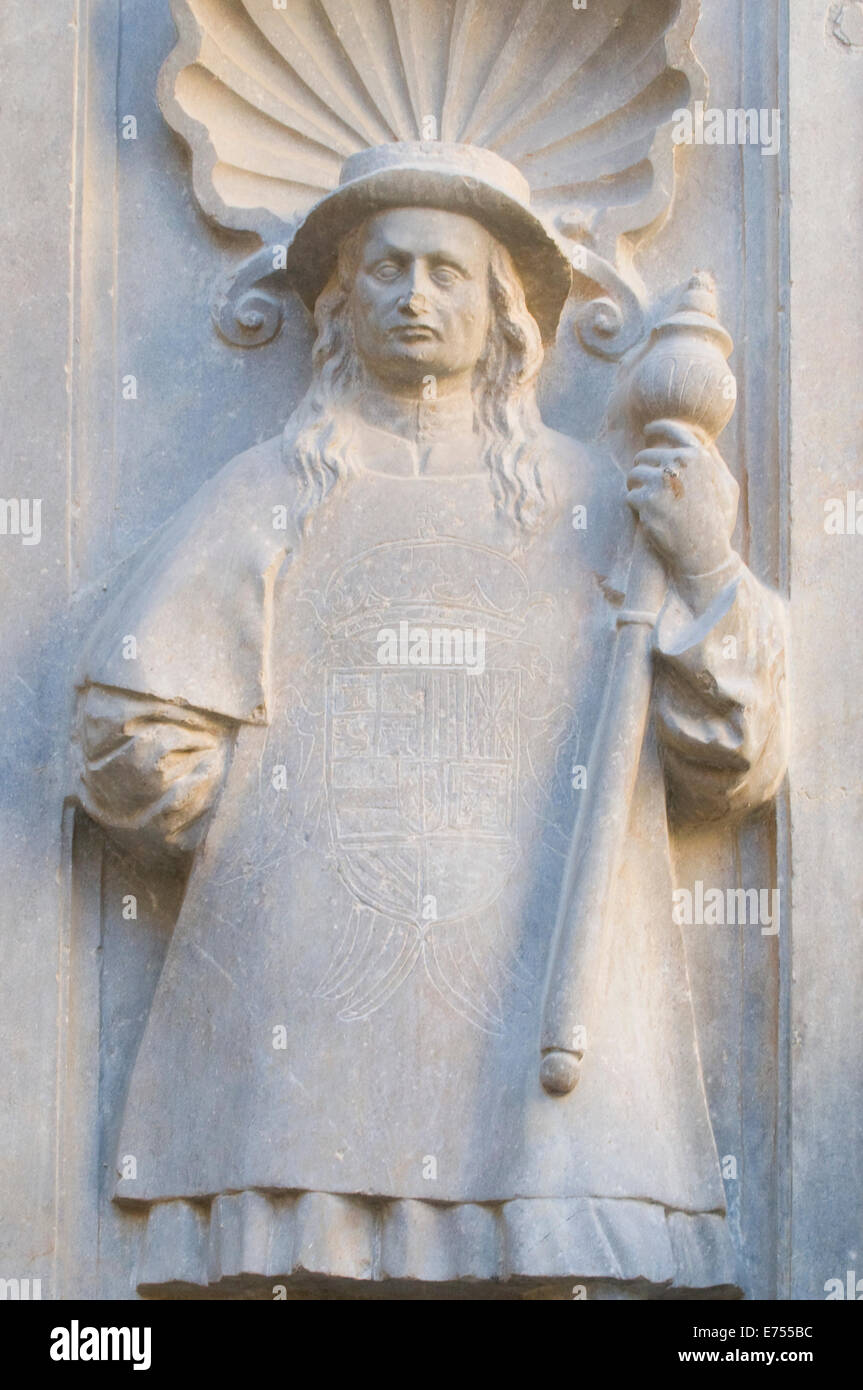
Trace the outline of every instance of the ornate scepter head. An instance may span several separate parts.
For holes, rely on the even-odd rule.
[[[675,311],[654,328],[645,352],[633,369],[627,390],[628,409],[633,424],[641,431],[650,424],[658,426],[665,420],[686,424],[706,444],[711,445],[732,418],[737,398],[736,381],[727,361],[733,348],[732,339],[718,320],[715,283],[710,275],[699,272],[692,276]]]

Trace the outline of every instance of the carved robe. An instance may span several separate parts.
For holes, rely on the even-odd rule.
[[[542,482],[549,508],[542,530],[529,538],[496,509],[468,417],[445,404],[383,418],[379,401],[374,414],[348,416],[357,471],[325,500],[305,535],[295,525],[296,474],[278,439],[249,451],[215,477],[156,542],[93,640],[82,680],[82,805],[134,853],[195,858],[186,893],[130,1081],[118,1153],[136,1158],[136,1177],[119,1179],[117,1197],[149,1208],[139,1287],[216,1284],[230,1276],[635,1281],[655,1289],[734,1288],[723,1191],[699,1065],[680,929],[674,924],[666,806],[708,819],[737,814],[772,796],[782,775],[782,605],[740,564],[700,614],[672,594],[656,629],[655,717],[643,752],[592,1046],[579,1087],[567,1097],[549,1097],[538,1083],[540,1003],[563,866],[610,660],[615,618],[633,532],[621,474],[607,459],[546,430]],[[483,633],[483,666],[418,660],[381,663],[381,633],[435,633]],[[136,635],[137,659],[123,659],[123,635]],[[586,506],[586,527],[572,526],[573,506]]]

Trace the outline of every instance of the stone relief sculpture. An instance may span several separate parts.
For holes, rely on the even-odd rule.
[[[734,408],[733,380],[710,281],[695,278],[671,318],[642,341],[642,293],[616,239],[655,222],[670,198],[670,148],[660,130],[698,77],[673,3],[592,5],[574,53],[560,53],[542,4],[428,6],[340,0],[288,6],[185,0],[175,6],[181,41],[163,73],[162,108],[192,144],[196,193],[208,214],[286,245],[285,276],[315,315],[312,383],[282,435],[230,461],[156,538],[89,644],[80,679],[81,805],[121,845],[157,874],[174,863],[189,881],[127,1092],[116,1199],[148,1214],[136,1279],[141,1291],[306,1289],[314,1277],[350,1296],[381,1280],[567,1297],[574,1281],[601,1297],[735,1295],[737,1284],[672,892],[668,823],[740,817],[772,798],[784,774],[783,609],[732,550],[738,488],[713,442]],[[625,458],[548,429],[537,409],[537,380],[570,291],[575,264],[583,340],[623,362]],[[217,320],[230,337],[262,341],[278,329],[272,254],[266,249],[218,293]],[[551,79],[534,90],[526,50]]]

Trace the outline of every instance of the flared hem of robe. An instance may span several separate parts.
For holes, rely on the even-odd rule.
[[[407,1281],[432,1285],[530,1283],[553,1281],[631,1283],[645,1296],[665,1292],[731,1298],[740,1296],[727,1222],[720,1213],[688,1213],[641,1200],[597,1198],[517,1198],[496,1204],[442,1203],[413,1199],[379,1199],[314,1192],[276,1196],[251,1190],[214,1197],[210,1202],[174,1199],[150,1205],[136,1276],[137,1290],[147,1296],[228,1288],[247,1289],[267,1279],[273,1286],[335,1280],[376,1286]]]

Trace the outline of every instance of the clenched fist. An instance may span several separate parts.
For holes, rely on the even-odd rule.
[[[683,579],[709,574],[728,563],[733,554],[731,539],[737,515],[739,487],[716,448],[703,445],[693,432],[677,421],[646,425],[644,435],[650,446],[638,453],[627,479],[628,499],[650,540],[669,565],[673,578]]]

